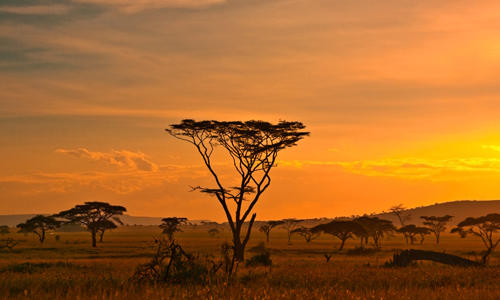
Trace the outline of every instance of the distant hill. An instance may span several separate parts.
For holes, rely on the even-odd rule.
[[[464,220],[468,217],[477,217],[486,215],[490,213],[500,213],[500,200],[490,200],[486,201],[472,200],[460,200],[456,201],[443,203],[438,203],[428,206],[423,206],[405,210],[402,215],[412,214],[412,219],[407,223],[421,226],[424,220],[419,217],[423,216],[439,216],[450,215],[454,217],[448,226],[453,226]],[[399,220],[395,215],[388,213],[372,215],[374,216],[393,221],[395,225],[400,226]]]
[[[419,226],[423,223],[419,216],[439,216],[450,215],[454,216],[453,220],[448,224],[452,227],[468,217],[477,217],[486,215],[490,213],[500,213],[500,200],[489,200],[485,201],[473,200],[459,200],[445,203],[437,203],[433,205],[417,207],[404,211],[403,215],[412,214],[412,219],[407,223]],[[146,226],[153,225],[160,225],[162,217],[149,217],[124,215],[120,217],[124,225],[142,225]],[[17,215],[0,215],[0,225],[6,225],[12,227],[29,219],[35,216],[35,214],[21,214]],[[301,224],[301,226],[310,227],[321,223],[325,223],[333,219],[324,218],[318,219],[310,219]],[[400,226],[398,218],[395,215],[388,213],[369,215],[393,221],[395,225]],[[267,221],[256,221],[253,227],[257,229]],[[209,220],[189,220],[190,223],[199,225],[202,221],[209,222]],[[347,218],[339,218],[342,219],[349,219]]]

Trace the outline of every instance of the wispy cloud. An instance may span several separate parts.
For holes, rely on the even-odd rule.
[[[0,7],[0,12],[6,12],[15,14],[26,15],[62,15],[66,14],[70,11],[70,7],[65,5],[36,5],[32,6],[8,6]]]
[[[69,150],[59,149],[55,151],[57,153],[70,156],[81,158],[85,158],[92,162],[96,162],[109,165],[114,165],[127,168],[133,170],[149,171],[154,172],[160,168],[158,166],[147,159],[147,155],[140,152],[136,153],[124,150],[119,151],[113,150],[107,153],[101,152],[94,152],[81,148],[76,150]]]
[[[492,149],[498,151],[500,151],[500,146],[488,145],[482,145],[482,148],[485,149]]]
[[[143,10],[163,8],[200,8],[205,7],[216,4],[220,4],[226,2],[225,0],[74,0],[74,2],[87,3],[97,4],[117,7],[121,10],[129,13],[133,13],[138,12]]]
[[[500,159],[494,158],[466,158],[460,159],[430,160],[414,158],[405,158],[403,159],[393,159],[367,160],[348,162],[308,161],[286,161],[280,162],[280,166],[300,168],[316,166],[324,166],[337,167],[347,172],[369,176],[373,176],[394,177],[408,179],[422,179],[434,181],[466,179],[480,174],[489,173],[500,173]]]

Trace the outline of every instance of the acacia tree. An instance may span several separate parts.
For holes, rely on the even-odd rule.
[[[404,204],[398,204],[400,205],[393,206],[389,208],[389,212],[397,216],[399,220],[402,227],[406,227],[406,222],[411,220],[411,214],[405,215],[403,215],[403,213],[407,208],[402,205]],[[404,232],[399,232],[403,234],[406,240],[406,241],[408,245],[408,237],[409,239],[408,233]],[[413,240],[411,240],[412,245],[413,244]]]
[[[43,243],[45,239],[45,235],[46,231],[50,230],[54,230],[60,227],[62,222],[55,219],[54,217],[50,216],[37,215],[30,219],[26,220],[26,222],[18,224],[19,225],[15,226],[24,232],[37,234],[41,243]]]
[[[369,236],[373,238],[373,242],[372,245],[376,251],[381,251],[381,238],[388,234],[388,233],[396,231],[396,228],[390,220],[380,219],[377,217],[370,217],[364,216],[353,220],[359,223],[364,227],[367,232]]]
[[[122,224],[121,220],[115,215],[121,215],[126,212],[126,208],[122,206],[113,205],[103,202],[86,202],[82,205],[77,205],[73,208],[54,215],[53,217],[66,219],[65,223],[70,224],[78,224],[87,228],[85,229],[90,232],[92,237],[92,247],[97,247],[97,243],[96,236],[103,228],[108,223],[104,220],[113,221]]]
[[[299,227],[301,228],[297,228],[291,231],[292,234],[298,234],[306,239],[306,243],[308,243],[317,238],[320,236],[320,232],[314,232],[309,228],[307,228],[303,226]]]
[[[430,230],[428,228],[424,227],[417,227],[416,225],[410,224],[411,225],[406,225],[398,229],[397,232],[405,235],[405,237],[409,238],[411,242],[411,244],[414,244],[415,236],[417,235],[421,235],[421,243],[422,245],[424,239],[424,235],[430,234]]]
[[[478,218],[470,217],[459,223],[456,228],[451,229],[451,233],[459,233],[463,239],[468,235],[472,235],[481,238],[487,249],[481,260],[483,264],[486,264],[488,260],[488,257],[500,242],[500,237],[496,242],[492,234],[500,232],[500,214],[496,213],[492,213]]]
[[[330,234],[340,239],[341,240],[341,244],[338,251],[342,251],[346,240],[352,238],[356,235],[359,236],[367,234],[367,230],[362,226],[360,222],[352,221],[342,221],[334,220],[325,224],[321,224],[311,228],[311,232],[322,232],[326,234]]]
[[[185,224],[186,224],[188,220],[187,218],[179,217],[170,217],[162,219],[162,223],[158,226],[163,229],[162,233],[167,235],[169,241],[172,241],[174,236],[175,232],[182,232],[182,231],[179,227],[180,225]]]
[[[281,227],[287,230],[288,242],[288,244],[291,244],[291,236],[293,233],[294,228],[298,225],[298,223],[305,221],[303,220],[298,220],[294,218],[289,218],[291,219],[283,219],[282,222]]]
[[[238,260],[243,260],[245,247],[250,237],[252,226],[256,217],[255,212],[251,216],[252,209],[269,186],[271,182],[270,172],[276,165],[278,153],[287,148],[295,146],[297,142],[310,133],[302,131],[305,127],[302,123],[281,121],[277,124],[253,120],[244,122],[238,121],[227,122],[183,120],[180,124],[173,124],[166,131],[174,137],[192,144],[196,147],[210,173],[215,181],[216,186],[212,188],[198,186],[193,189],[217,198],[224,211],[233,235],[234,257]],[[212,154],[217,146],[224,148],[230,157],[237,174],[236,184],[232,183],[223,183],[220,176],[216,173],[212,159]],[[241,235],[243,224],[250,216],[249,224],[245,234]],[[236,211],[232,215],[228,202],[234,203]]]
[[[439,243],[440,234],[446,230],[446,229],[445,225],[452,220],[453,216],[447,215],[440,217],[432,216],[426,217],[428,216],[421,216],[420,218],[427,220],[423,223],[431,232],[435,234],[437,243],[438,245]]]
[[[262,225],[258,230],[266,234],[267,240],[268,243],[269,241],[269,239],[270,231],[275,227],[283,224],[283,221],[279,220],[280,221],[268,221],[266,225]]]
[[[118,227],[113,221],[109,220],[106,219],[99,222],[98,227],[97,225],[98,229],[97,233],[99,236],[99,242],[102,242],[103,240],[103,236],[105,232],[110,230],[115,229]],[[116,223],[117,221],[120,225],[124,225],[123,224],[120,219],[116,219]]]

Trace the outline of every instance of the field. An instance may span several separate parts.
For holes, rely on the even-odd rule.
[[[452,267],[429,262],[422,262],[407,268],[387,268],[383,266],[396,252],[410,248],[444,252],[474,259],[469,253],[473,251],[480,253],[484,247],[481,241],[472,237],[462,239],[457,235],[445,234],[437,246],[433,236],[427,236],[423,244],[407,245],[402,236],[396,236],[382,242],[382,251],[372,256],[348,256],[345,251],[359,245],[359,240],[348,240],[344,251],[336,252],[340,242],[330,236],[322,236],[308,244],[301,236],[294,236],[289,246],[284,230],[273,230],[267,248],[271,250],[272,267],[246,267],[243,263],[239,264],[235,277],[230,280],[215,278],[196,284],[157,284],[135,281],[132,277],[137,266],[150,260],[157,248],[152,237],[160,234],[160,228],[151,226],[125,226],[105,234],[103,243],[99,243],[97,248],[91,248],[89,233],[50,233],[44,244],[40,244],[35,235],[9,234],[1,238],[11,237],[21,242],[11,252],[6,249],[0,250],[0,299],[500,299],[500,253],[494,252],[487,268],[466,268]],[[222,242],[231,241],[229,230],[220,228],[221,232],[214,239],[207,236],[208,226],[183,226],[184,232],[176,234],[176,239],[186,252],[202,256],[211,253],[218,257]],[[247,250],[265,241],[265,234],[254,231]],[[334,254],[328,263],[324,254]],[[246,252],[246,258],[252,257],[255,253]],[[58,242],[55,235],[61,236]]]

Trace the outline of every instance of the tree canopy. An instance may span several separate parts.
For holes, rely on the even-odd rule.
[[[493,234],[500,232],[500,214],[496,213],[492,213],[485,216],[474,218],[475,217],[470,217],[459,223],[456,228],[454,228],[450,231],[453,233],[459,233],[462,238],[464,238],[468,235],[475,236],[481,238],[484,244],[487,249],[486,253],[482,257],[482,261],[485,265],[488,261],[488,257],[492,251],[496,248],[500,241],[499,237],[496,241]]]
[[[45,235],[46,231],[51,230],[55,230],[61,226],[62,222],[57,220],[51,216],[37,215],[30,219],[26,220],[26,222],[18,224],[16,227],[25,232],[34,233],[39,237],[40,243],[43,243],[45,239]]]
[[[263,225],[258,230],[266,234],[267,240],[267,242],[269,242],[269,238],[270,232],[274,227],[281,225],[285,222],[281,220],[275,221],[271,220],[273,221],[268,221],[267,224]]]
[[[388,233],[396,231],[396,228],[390,220],[380,219],[377,217],[372,217],[364,216],[353,220],[360,223],[364,228],[367,232],[369,236],[373,238],[373,242],[372,245],[377,251],[381,250],[381,238],[388,234]]]
[[[447,215],[439,217],[433,216],[421,216],[420,218],[424,219],[425,220],[423,223],[431,232],[435,234],[437,244],[439,244],[439,242],[440,234],[446,230],[446,229],[445,225],[452,220],[453,216]]]
[[[352,238],[356,235],[360,236],[367,233],[367,231],[364,226],[362,226],[360,222],[352,221],[344,221],[334,220],[325,224],[321,224],[311,228],[311,232],[322,232],[326,234],[330,234],[340,239],[341,240],[341,244],[338,251],[342,251],[346,240]]]
[[[277,124],[257,120],[224,122],[211,120],[201,121],[187,119],[178,124],[172,124],[166,131],[174,137],[194,145],[198,151],[215,182],[215,187],[204,187],[198,186],[193,189],[216,197],[224,211],[233,235],[234,253],[236,259],[243,260],[245,247],[250,237],[251,229],[256,217],[255,213],[250,216],[252,210],[271,182],[270,171],[277,166],[277,159],[278,153],[287,148],[296,146],[298,141],[309,135],[309,132],[302,131],[305,127],[302,123],[281,121]],[[223,183],[216,171],[212,159],[212,155],[216,147],[222,147],[230,157],[238,178],[236,187],[233,183]],[[241,233],[244,222],[250,217],[249,225],[243,237]],[[235,203],[236,208],[234,214],[230,213],[229,202]]]
[[[306,243],[308,243],[317,238],[320,236],[320,232],[314,232],[309,228],[307,228],[303,226],[300,227],[295,229],[290,232],[293,234],[298,234],[306,239]]]
[[[86,202],[82,205],[77,205],[73,208],[69,210],[63,211],[55,215],[53,217],[66,219],[65,223],[70,223],[82,225],[91,233],[92,239],[92,247],[97,247],[97,242],[96,237],[99,232],[105,230],[105,226],[109,226],[109,222],[113,221],[121,224],[121,221],[117,215],[121,215],[126,212],[126,208],[122,206],[112,205],[108,203],[95,201],[97,202]]]
[[[406,225],[398,229],[397,232],[402,234],[406,237],[410,239],[412,245],[414,242],[416,234],[417,235],[421,235],[421,244],[423,243],[424,237],[425,235],[430,234],[430,229],[425,227],[417,227],[416,225],[410,224],[411,225]]]
[[[162,233],[167,235],[169,241],[172,241],[175,233],[177,232],[181,232],[181,230],[179,227],[180,225],[185,224],[187,223],[188,219],[183,217],[170,217],[162,219],[162,223],[158,226],[163,229]]]

